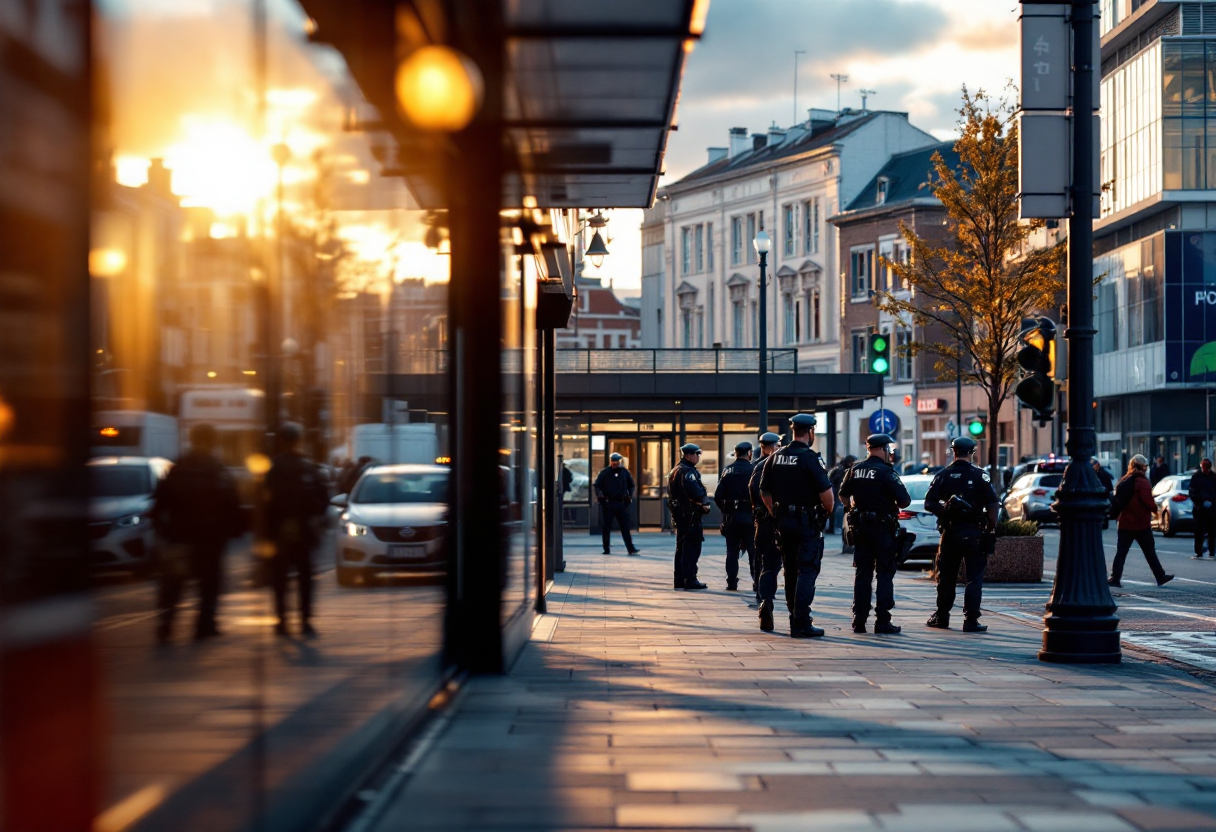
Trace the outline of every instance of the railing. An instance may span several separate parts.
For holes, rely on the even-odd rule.
[[[556,355],[556,369],[558,373],[753,373],[759,370],[759,350],[753,349],[560,349]],[[793,349],[768,349],[767,354],[768,373],[797,373],[797,352]]]

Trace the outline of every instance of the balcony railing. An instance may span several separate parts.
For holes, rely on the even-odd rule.
[[[556,354],[556,369],[558,373],[753,373],[759,370],[759,349],[559,349]],[[769,349],[767,353],[768,373],[797,373],[797,352],[793,349]]]

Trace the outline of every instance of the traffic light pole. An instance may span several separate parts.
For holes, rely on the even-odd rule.
[[[759,433],[763,434],[768,431],[767,358],[767,292],[766,283],[767,251],[759,251],[759,328],[758,335],[759,357]]]
[[[1093,156],[1094,68],[1094,0],[1072,0],[1073,70],[1071,216],[1069,220],[1067,297],[1068,301],[1068,433],[1066,448],[1071,460],[1066,469],[1056,505],[1060,520],[1060,542],[1053,589],[1044,619],[1043,648],[1037,655],[1041,661],[1068,663],[1118,663],[1121,659],[1117,611],[1108,586],[1101,530],[1109,505],[1108,495],[1091,464],[1096,448],[1093,400],[1093,236],[1094,160]]]

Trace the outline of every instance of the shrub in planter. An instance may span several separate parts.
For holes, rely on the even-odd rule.
[[[984,576],[985,583],[1037,583],[1042,581],[1044,564],[1044,539],[1038,532],[1038,524],[1031,521],[1010,520],[997,523],[995,553],[989,557]],[[960,580],[965,579],[965,564],[960,567]]]

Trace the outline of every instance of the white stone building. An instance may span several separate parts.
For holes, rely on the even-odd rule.
[[[646,334],[657,326],[657,339],[646,338],[647,345],[671,347],[756,347],[759,328],[758,265],[752,241],[759,230],[767,230],[773,241],[768,260],[768,346],[797,348],[799,372],[840,372],[841,264],[837,242],[838,230],[826,220],[851,202],[893,154],[936,144],[936,138],[910,124],[905,113],[810,110],[809,120],[788,130],[773,127],[766,133],[747,136],[745,128],[731,128],[728,148],[709,148],[708,164],[659,191],[659,205],[647,212],[643,225],[643,321]]]

